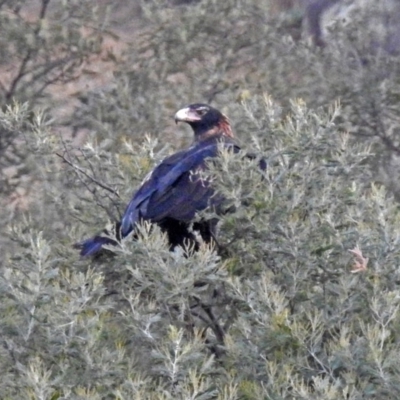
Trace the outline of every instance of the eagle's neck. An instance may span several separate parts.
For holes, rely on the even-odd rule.
[[[195,130],[195,142],[201,142],[209,139],[213,137],[219,137],[223,136],[225,137],[234,138],[233,132],[228,119],[224,114],[221,119],[218,122],[218,123],[210,127]]]

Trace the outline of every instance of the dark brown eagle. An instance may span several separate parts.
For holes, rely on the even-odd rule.
[[[194,143],[188,148],[178,152],[163,160],[145,179],[126,208],[121,221],[117,225],[116,240],[100,235],[81,242],[76,245],[81,251],[81,256],[90,256],[98,253],[104,244],[111,244],[116,245],[118,240],[127,236],[134,230],[137,223],[141,221],[150,221],[159,225],[162,231],[167,233],[171,249],[177,245],[194,244],[196,249],[198,246],[193,231],[197,231],[205,242],[213,241],[216,221],[212,220],[197,222],[193,222],[196,213],[212,206],[218,214],[223,201],[222,196],[216,194],[209,181],[202,176],[201,171],[207,168],[206,160],[213,157],[217,157],[221,148],[231,149],[235,153],[241,149],[235,144],[230,124],[226,116],[216,109],[206,104],[192,104],[178,111],[175,115],[176,124],[180,121],[188,123],[192,128],[194,133]]]

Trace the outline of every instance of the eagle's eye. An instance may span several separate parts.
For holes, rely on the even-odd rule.
[[[197,108],[197,110],[196,111],[199,116],[202,116],[206,114],[208,110],[208,108],[204,107],[200,107],[202,108]]]

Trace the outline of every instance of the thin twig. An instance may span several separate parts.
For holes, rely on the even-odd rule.
[[[81,168],[76,165],[69,160],[63,155],[59,153],[55,154],[77,171],[78,171],[83,174],[83,175],[102,188],[110,192],[118,197],[120,197],[118,193],[113,189],[98,180],[94,177],[88,174]]]
[[[86,183],[82,181],[86,188],[92,193],[96,200],[97,204],[101,206],[106,211],[110,218],[111,219],[115,218],[114,217],[110,212],[108,207],[104,207],[102,203],[95,192],[95,190],[92,190]],[[112,197],[112,193],[110,194],[106,192],[104,195],[111,202],[115,209],[118,215],[118,216],[117,220],[121,220],[122,217],[119,206],[116,202],[114,197]],[[85,153],[81,151],[81,153],[85,160],[89,166],[92,176],[96,176],[96,169],[89,158]],[[66,148],[65,143],[64,146]],[[118,193],[117,196],[119,197]]]
[[[112,221],[116,221],[121,219],[121,214],[119,210],[118,204],[116,204],[115,197],[112,197],[112,195],[119,197],[118,193],[116,193],[112,188],[111,191],[107,190],[104,194],[111,202],[114,207],[117,211],[119,218],[115,218],[115,216],[111,211],[109,206],[105,206],[102,200],[101,196],[98,195],[98,181],[94,177],[96,176],[96,172],[86,154],[81,150],[81,153],[85,160],[89,165],[92,173],[92,177],[88,172],[81,173],[81,168],[72,168],[78,179],[93,197],[95,204],[102,208],[107,214]],[[69,149],[61,134],[60,136],[60,140],[63,145],[64,149],[64,154],[67,154],[69,160],[72,165],[72,156]],[[95,183],[97,185],[90,185],[85,181],[84,177],[89,177],[90,181]]]

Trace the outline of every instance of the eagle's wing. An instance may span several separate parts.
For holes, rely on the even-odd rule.
[[[133,229],[136,223],[141,219],[156,222],[161,221],[165,218],[172,218],[179,221],[189,222],[194,217],[196,212],[203,210],[209,205],[214,205],[222,199],[213,198],[214,192],[208,181],[198,173],[206,168],[206,159],[218,155],[220,141],[215,139],[198,143],[186,150],[177,153],[161,162],[147,178],[129,203],[121,220],[121,231],[122,237],[127,236]],[[237,151],[240,149],[231,141],[225,140],[221,145]]]

